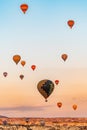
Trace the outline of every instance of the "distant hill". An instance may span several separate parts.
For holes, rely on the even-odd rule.
[[[8,118],[8,117],[0,115],[0,118]]]

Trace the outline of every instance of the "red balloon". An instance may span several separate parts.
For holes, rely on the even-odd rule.
[[[24,4],[20,5],[20,7],[24,14],[25,14],[28,9],[28,5],[27,4]]]
[[[32,65],[31,68],[33,71],[36,69],[36,65]]]
[[[7,72],[3,72],[4,77],[5,77],[9,74]]]
[[[74,24],[74,21],[73,20],[69,20],[67,23],[70,28],[72,28]]]
[[[55,80],[55,84],[58,85],[59,81],[60,80]]]

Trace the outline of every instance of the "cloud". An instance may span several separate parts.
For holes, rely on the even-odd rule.
[[[47,107],[51,107],[51,105],[47,105],[49,106],[23,106],[9,107],[0,107],[0,111],[42,111],[46,109]]]

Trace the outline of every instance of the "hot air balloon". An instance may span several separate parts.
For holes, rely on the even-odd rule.
[[[70,28],[72,28],[74,24],[74,21],[73,20],[69,20],[67,23]]]
[[[3,125],[7,125],[7,120],[4,120],[3,123]]]
[[[60,109],[62,107],[62,103],[60,102],[58,102],[57,105]]]
[[[27,124],[29,122],[29,118],[27,118],[25,120]]]
[[[77,109],[77,105],[75,104],[72,106],[75,111]]]
[[[60,80],[55,80],[55,84],[58,85],[59,81]]]
[[[45,126],[45,120],[40,120],[40,124],[41,126]]]
[[[24,78],[24,75],[20,74],[22,75],[19,76],[21,80]]]
[[[21,57],[20,55],[19,55],[15,55],[13,56],[13,60],[17,65],[19,61],[20,61]]]
[[[21,4],[20,7],[24,14],[25,14],[28,9],[28,5],[26,4]]]
[[[47,102],[47,98],[50,96],[54,89],[54,84],[51,80],[45,79],[38,82],[40,83],[37,84],[37,88],[40,93],[45,99],[46,103]]]
[[[65,62],[68,57],[68,55],[66,54],[62,54],[61,57]]]
[[[5,77],[9,74],[7,72],[3,72],[3,76]]]
[[[36,65],[32,65],[31,68],[33,71],[36,69]]]
[[[22,67],[23,66],[27,63],[23,60],[21,62]]]

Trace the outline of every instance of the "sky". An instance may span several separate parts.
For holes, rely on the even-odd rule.
[[[86,80],[87,74],[87,60],[86,62],[87,54],[87,35],[86,37],[87,31],[87,1],[85,0],[81,1],[77,0],[70,1],[70,0],[13,0],[0,0],[0,115],[11,117],[87,117],[87,78]],[[48,98],[48,102],[46,102],[43,96],[38,92],[37,85],[39,81],[44,79],[48,79],[54,82],[55,86],[54,90]],[[17,54],[20,55],[22,60],[26,60],[26,65],[23,67],[20,62],[16,65],[13,60],[13,56]],[[28,4],[29,7],[25,14],[24,14],[20,8],[20,5],[24,3]],[[74,20],[75,23],[72,29],[68,26],[67,21],[69,20]],[[61,56],[64,53],[68,55],[68,59],[64,62]],[[73,104],[77,104],[78,108],[75,112],[72,108]],[[57,102],[62,102],[62,107],[59,109],[57,106]],[[36,65],[36,69],[34,71],[30,68],[32,64]],[[19,77],[20,73],[24,75],[24,79],[22,81]],[[7,77],[2,76],[4,71],[8,73]],[[54,81],[59,79],[59,83],[57,86]]]

